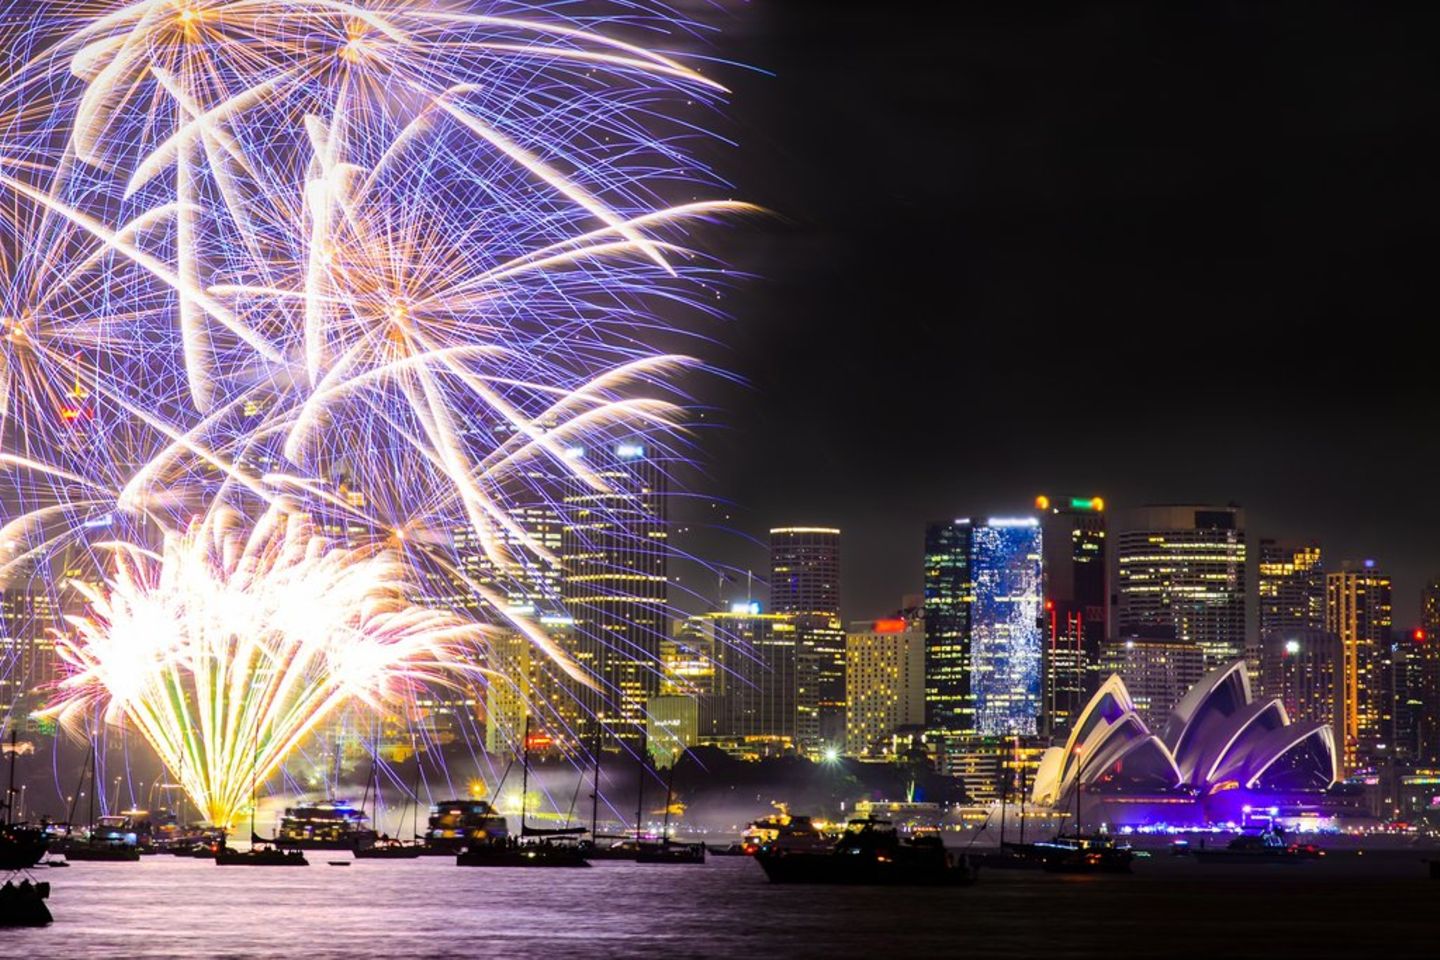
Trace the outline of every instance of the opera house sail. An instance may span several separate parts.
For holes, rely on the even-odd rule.
[[[1212,670],[1179,701],[1158,733],[1146,727],[1118,674],[1105,681],[1081,713],[1064,746],[1051,747],[1043,757],[1034,782],[1033,802],[1059,809],[1073,809],[1076,789],[1082,793],[1082,829],[1092,829],[1103,823],[1113,826],[1176,825],[1242,821],[1245,811],[1260,807],[1295,816],[1332,814],[1336,805],[1329,793],[1339,775],[1333,728],[1322,722],[1292,723],[1280,699],[1253,700],[1244,659]]]

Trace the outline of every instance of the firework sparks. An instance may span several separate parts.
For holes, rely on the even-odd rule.
[[[98,705],[108,722],[125,724],[141,732],[208,820],[228,828],[249,803],[254,786],[265,781],[312,730],[350,703],[377,707],[411,697],[418,689],[454,684],[469,668],[482,628],[451,613],[417,605],[405,565],[388,548],[343,548],[320,536],[306,518],[272,510],[251,530],[233,512],[221,511],[168,542],[159,556],[130,544],[113,544],[116,572],[102,591],[82,584],[93,608],[89,616],[71,616],[75,639],[62,639],[58,650],[73,670],[50,712],[72,726],[83,723]]]

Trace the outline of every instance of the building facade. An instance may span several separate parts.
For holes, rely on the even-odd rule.
[[[792,526],[772,528],[770,532],[770,551],[771,567],[769,612],[777,614],[802,614],[836,618],[840,617],[840,529],[824,527]]]
[[[1344,662],[1343,648],[1337,636],[1322,629],[1290,627],[1270,630],[1262,639],[1261,664],[1262,686],[1266,696],[1279,698],[1292,721],[1315,721],[1330,724],[1337,730],[1342,727]]]
[[[1044,640],[1042,732],[1053,737],[1065,734],[1099,682],[1099,659],[1107,634],[1107,543],[1103,498],[1052,498],[1042,494],[1035,503],[1041,518],[1044,578]]]
[[[969,519],[930,523],[926,528],[923,580],[923,604],[925,631],[925,704],[927,729],[942,734],[957,734],[974,730],[974,707],[970,686],[971,611],[973,599],[973,582],[971,572],[971,525]]]
[[[1385,729],[1393,717],[1393,685],[1389,672],[1393,620],[1391,579],[1367,560],[1364,565],[1327,574],[1326,630],[1338,638],[1342,646],[1342,722],[1336,732],[1342,743],[1342,763],[1347,773],[1376,762],[1380,745],[1385,742]]]
[[[1177,703],[1206,673],[1204,654],[1195,643],[1174,637],[1151,635],[1128,635],[1106,643],[1102,663],[1106,675],[1118,674],[1131,695],[1136,712],[1151,729],[1161,729]]]
[[[1234,506],[1148,506],[1128,512],[1116,540],[1116,636],[1149,635],[1156,628],[1173,630],[1177,639],[1194,643],[1204,654],[1207,666],[1214,669],[1246,654],[1246,544],[1243,510]]]
[[[853,622],[847,634],[847,754],[864,758],[879,758],[884,754],[886,741],[900,728],[923,725],[925,714],[925,634],[923,623],[901,617],[880,620]]]
[[[640,442],[618,443],[610,450],[576,453],[609,489],[578,489],[564,496],[562,511],[562,590],[566,611],[573,622],[574,658],[596,683],[579,689],[586,725],[598,722],[609,736],[638,742],[644,731],[646,702],[660,691],[660,647],[667,634],[667,486],[665,473]],[[589,740],[589,729],[578,731],[582,740]]]
[[[1252,666],[1252,680],[1259,680],[1263,687],[1263,671],[1260,667],[1265,639],[1271,633],[1325,629],[1325,584],[1321,547],[1316,543],[1296,543],[1262,538],[1257,545],[1257,567],[1258,631],[1246,657]]]

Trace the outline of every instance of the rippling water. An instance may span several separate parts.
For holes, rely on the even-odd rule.
[[[310,868],[220,868],[207,861],[154,856],[135,864],[76,864],[65,870],[38,870],[54,887],[50,904],[57,923],[42,930],[0,931],[4,956],[19,958],[269,957],[327,958],[844,957],[1138,957],[1440,956],[1440,883],[1427,879],[1418,852],[1348,854],[1301,866],[1219,867],[1161,857],[1139,863],[1132,877],[1081,877],[991,872],[974,887],[956,890],[774,887],[748,858],[715,858],[703,866],[601,863],[588,870],[459,869],[446,857],[404,862],[349,861],[348,854],[312,853]]]

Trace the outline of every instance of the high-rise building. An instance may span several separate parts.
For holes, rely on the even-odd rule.
[[[1373,561],[1367,561],[1358,569],[1345,569],[1327,574],[1326,630],[1337,636],[1342,646],[1343,662],[1342,685],[1342,722],[1337,732],[1343,739],[1343,768],[1348,772],[1377,761],[1377,749],[1384,741],[1386,718],[1393,709],[1391,684],[1387,676],[1393,621],[1390,578],[1375,569]]]
[[[562,557],[562,592],[568,614],[573,619],[575,659],[596,683],[578,691],[588,719],[600,723],[607,736],[637,741],[643,733],[646,701],[659,692],[659,656],[667,625],[667,505],[665,473],[640,442],[628,442],[604,451],[575,451],[571,456],[584,457],[594,474],[608,486],[608,490],[578,489],[563,498]]]
[[[1344,657],[1342,644],[1335,634],[1316,628],[1291,627],[1274,629],[1263,635],[1261,657],[1261,678],[1266,697],[1280,698],[1292,722],[1310,721],[1328,723],[1336,730],[1342,729]]]
[[[1206,673],[1204,654],[1194,642],[1157,632],[1129,635],[1106,642],[1101,660],[1105,675],[1118,674],[1131,694],[1136,711],[1153,733],[1162,731],[1171,712],[1179,701]]]
[[[847,635],[847,750],[850,755],[860,757],[879,757],[885,754],[889,738],[900,728],[923,725],[925,713],[925,632],[922,624],[902,616],[874,621],[853,622]]]
[[[1243,512],[1239,507],[1185,506],[1149,506],[1126,513],[1116,540],[1116,636],[1147,635],[1155,628],[1172,628],[1178,639],[1193,642],[1205,655],[1207,670],[1226,664],[1246,654],[1246,543]]]
[[[993,736],[1030,735],[1038,734],[1041,709],[1043,648],[1041,616],[1043,586],[1041,529],[1036,518],[990,519],[983,524],[972,524],[973,546],[971,560],[974,587],[971,620],[971,691],[975,701],[975,732]]]
[[[1420,761],[1432,766],[1440,763],[1440,578],[1427,583],[1422,596],[1422,619],[1419,631],[1414,638],[1416,656],[1419,661],[1419,698],[1421,702],[1419,721]]]
[[[675,642],[667,645],[665,693],[689,695],[696,701],[696,734],[700,742],[742,743],[763,755],[813,749],[815,732],[805,721],[814,716],[814,703],[805,703],[804,656],[794,616],[759,613],[759,604],[737,604],[731,612],[691,616],[681,623]]]
[[[925,678],[927,727],[938,734],[972,732],[990,736],[1028,735],[1037,733],[1041,711],[1044,646],[1041,624],[1043,596],[1042,535],[1039,521],[1035,517],[990,519],[981,523],[965,519],[927,526],[924,595],[926,642]]]
[[[1052,498],[1042,495],[1036,499],[1043,537],[1045,653],[1044,657],[1042,730],[1052,738],[1066,733],[1098,683],[1098,660],[1107,635],[1106,556],[1106,528],[1103,498]]]
[[[1303,630],[1323,630],[1325,622],[1325,585],[1321,547],[1315,543],[1294,543],[1261,538],[1257,548],[1258,631],[1255,644],[1246,652],[1252,668],[1252,680],[1259,679],[1263,690],[1263,672],[1260,668],[1265,638],[1271,633]]]
[[[970,690],[970,623],[973,585],[971,573],[971,525],[968,519],[928,524],[926,528],[923,593],[924,626],[926,631],[925,672],[926,727],[938,733],[958,734],[974,729],[974,706]]]
[[[817,749],[820,742],[837,744],[844,738],[846,691],[846,636],[840,620],[840,529],[815,526],[785,526],[771,529],[770,613],[790,616],[798,632],[801,723],[799,734],[807,750]]]
[[[774,528],[770,530],[771,546],[770,612],[777,614],[814,614],[833,618],[840,616],[840,530],[832,528],[795,526]]]

